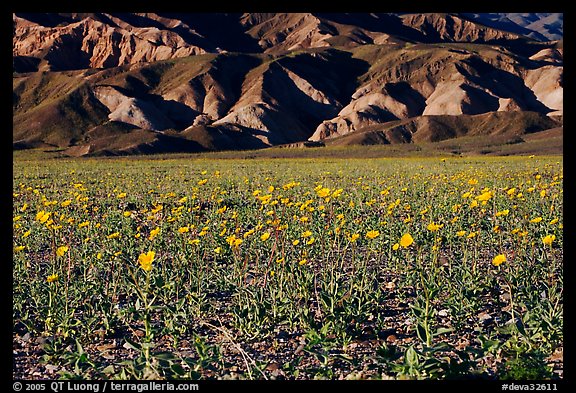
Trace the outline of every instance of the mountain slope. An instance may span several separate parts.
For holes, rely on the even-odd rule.
[[[308,141],[363,141],[364,137],[386,144],[437,140],[469,134],[468,118],[484,114],[487,129],[502,129],[501,122],[514,121],[522,127],[518,134],[562,126],[563,105],[563,42],[537,42],[518,33],[477,23],[470,16],[451,14],[331,14],[325,13],[263,14],[127,14],[117,13],[69,14],[13,14],[13,148],[53,146],[67,150],[72,155],[125,154],[160,152],[260,148]],[[365,133],[373,128],[381,133]]]
[[[549,41],[562,39],[563,35],[563,13],[487,13],[481,14],[469,13],[465,13],[464,16],[470,19],[495,28],[505,30],[526,36],[539,41]]]

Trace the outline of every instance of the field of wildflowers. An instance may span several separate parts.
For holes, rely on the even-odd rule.
[[[15,378],[162,379],[236,378],[245,379],[437,379],[460,378],[513,379],[550,379],[562,377],[563,323],[563,157],[522,157],[362,159],[156,159],[14,160],[13,181],[13,341]]]

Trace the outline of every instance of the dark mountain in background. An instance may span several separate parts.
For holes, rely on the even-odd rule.
[[[73,155],[130,154],[162,152],[249,149],[311,141],[332,144],[405,143],[442,140],[469,135],[523,135],[563,126],[563,65],[562,14],[332,14],[326,13],[170,14],[99,13],[37,14],[14,13],[13,22],[13,148],[58,147]]]
[[[554,41],[563,39],[563,13],[486,13],[482,14],[464,13],[463,16],[488,26],[512,32],[526,36],[539,41]]]

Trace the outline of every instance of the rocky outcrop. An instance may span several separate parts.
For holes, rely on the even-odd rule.
[[[518,39],[519,35],[487,27],[454,15],[446,14],[341,14],[295,13],[205,14],[198,16],[146,13],[40,14],[14,13],[13,18],[13,47],[14,67],[23,73],[31,70],[66,70],[90,68],[108,68],[123,65],[172,59],[205,53],[224,53],[228,51],[238,51],[238,47],[243,45],[251,51],[275,53],[312,48],[339,47],[356,47],[361,45],[411,42],[415,40],[426,42],[487,42]],[[224,39],[227,31],[236,37]]]
[[[527,70],[525,80],[526,86],[531,89],[539,101],[548,108],[555,111],[554,115],[561,115],[563,112],[563,67],[550,65],[534,69]]]
[[[175,148],[179,143],[194,150],[243,149],[345,139],[375,128],[368,138],[377,143],[403,143],[417,141],[420,136],[428,135],[425,140],[459,136],[456,121],[444,132],[445,119],[488,114],[531,112],[552,119],[563,118],[563,42],[533,42],[516,34],[476,24],[455,14],[433,14],[213,14],[180,16],[172,14],[13,14],[13,77],[14,146],[20,148],[39,146],[75,147],[70,154],[93,154],[104,151],[140,152]],[[216,20],[228,22],[221,29],[233,31],[237,37],[227,38],[209,23]],[[487,117],[500,125],[503,117]],[[244,44],[247,53],[236,53]],[[235,53],[229,53],[226,48],[236,48]]]
[[[14,25],[13,56],[22,56],[43,59],[46,69],[61,70],[88,68],[105,68],[141,62],[151,62],[205,53],[205,50],[187,42],[178,34],[170,30],[163,30],[156,27],[136,28],[126,23],[120,23],[119,18],[109,18],[115,23],[109,24],[89,17],[63,26],[50,27],[34,23],[14,15],[13,19]]]
[[[433,13],[429,14],[423,14],[409,14],[401,16],[402,23],[407,26],[422,32],[426,40],[434,42],[444,41],[453,42],[491,42],[501,40],[513,40],[519,38],[518,34],[508,32],[481,25],[454,15],[440,14]]]
[[[535,68],[533,63],[520,64],[516,58],[502,52],[472,52],[468,50],[440,49],[431,50],[418,47],[417,57],[412,49],[396,51],[394,57],[380,57],[376,66],[372,66],[368,82],[357,89],[351,98],[351,102],[341,110],[335,118],[324,120],[316,129],[310,140],[316,141],[345,135],[372,125],[419,116],[458,115],[471,115],[501,111],[531,111],[562,115],[563,91],[562,84],[563,66],[547,63]]]

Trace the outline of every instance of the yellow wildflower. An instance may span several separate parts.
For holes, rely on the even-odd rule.
[[[555,235],[546,235],[542,240],[544,245],[552,245],[553,241],[557,238],[556,237]]]
[[[371,230],[367,232],[365,236],[366,236],[367,239],[373,239],[379,236],[380,234],[381,233],[377,230]]]
[[[494,266],[498,266],[505,262],[506,262],[506,257],[504,254],[500,254],[496,256],[495,256],[492,262],[492,263]]]
[[[51,213],[50,212],[46,212],[43,210],[41,211],[39,211],[36,216],[36,220],[40,222],[41,223],[45,223],[48,219]]]
[[[47,282],[50,283],[54,282],[54,281],[58,280],[58,274],[52,274],[47,277]]]
[[[408,233],[407,233],[403,235],[400,240],[400,246],[403,246],[401,247],[406,248],[413,244],[414,240],[412,236]]]
[[[477,200],[482,201],[487,201],[492,198],[493,194],[493,192],[489,191],[485,191],[487,192],[484,192],[480,195],[476,197]]]
[[[433,222],[429,224],[428,223],[427,229],[432,232],[437,231],[443,227],[445,225],[443,224],[436,224]]]
[[[156,227],[155,229],[151,230],[150,234],[148,238],[149,240],[153,240],[159,233],[160,231],[160,227]]]
[[[62,257],[69,249],[69,247],[67,246],[61,246],[57,248],[56,254],[57,256]]]
[[[152,268],[152,263],[155,257],[155,252],[153,251],[148,251],[150,252],[140,254],[138,260],[140,266],[144,271],[149,272]]]
[[[116,233],[113,233],[107,236],[108,239],[112,239],[117,238],[121,235],[120,234],[119,232],[114,232]]]

